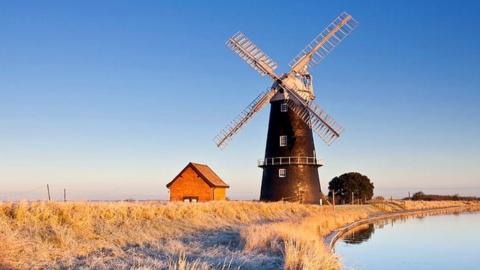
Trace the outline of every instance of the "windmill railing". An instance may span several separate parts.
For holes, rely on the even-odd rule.
[[[288,165],[309,165],[322,166],[323,164],[323,160],[319,159],[316,157],[296,157],[290,156],[292,157],[274,157],[258,160],[258,167]]]

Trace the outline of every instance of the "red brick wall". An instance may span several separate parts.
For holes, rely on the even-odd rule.
[[[170,187],[170,201],[183,201],[183,197],[198,197],[200,201],[205,201],[212,200],[213,191],[207,183],[201,178],[195,172],[192,168],[188,167],[177,180],[173,182]]]
[[[226,188],[215,188],[214,191],[214,200],[225,200],[226,198]]]

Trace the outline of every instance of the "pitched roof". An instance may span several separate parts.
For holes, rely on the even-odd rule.
[[[229,188],[229,187],[212,169],[208,166],[204,164],[194,163],[190,162],[175,178],[166,185],[168,189],[172,183],[178,179],[188,167],[192,168],[210,187],[220,187]]]

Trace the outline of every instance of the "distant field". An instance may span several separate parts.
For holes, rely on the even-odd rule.
[[[396,201],[391,202],[380,202],[370,205],[337,206],[334,214],[332,206],[317,206],[292,203],[218,202],[192,204],[178,203],[151,203],[120,202],[114,203],[58,202],[44,203],[40,202],[0,203],[0,265],[5,269],[58,268],[100,268],[129,269],[133,268],[152,269],[239,269],[340,269],[339,259],[326,250],[322,238],[335,229],[373,214],[413,209],[439,208],[453,206],[479,206],[474,202],[452,201],[448,202]]]

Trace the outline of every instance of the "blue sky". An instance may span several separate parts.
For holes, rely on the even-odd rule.
[[[350,12],[361,24],[326,60],[312,70],[317,100],[345,129],[344,135],[329,148],[316,138],[317,154],[325,159],[326,165],[319,169],[323,190],[332,177],[348,171],[358,171],[370,176],[379,194],[398,196],[421,189],[425,191],[480,195],[480,92],[480,20],[477,15],[479,3],[464,1],[387,1],[234,1],[171,1],[1,1],[0,23],[0,199],[41,199],[45,198],[44,185],[50,183],[55,198],[60,198],[65,187],[72,199],[168,198],[166,184],[190,161],[207,163],[232,186],[228,197],[235,199],[256,199],[260,191],[261,171],[255,164],[264,154],[269,109],[261,112],[241,131],[227,149],[220,151],[211,139],[260,92],[270,86],[270,79],[261,77],[224,46],[225,41],[238,30],[243,32],[280,64],[279,73],[288,71],[288,62],[317,34],[342,11]]]

